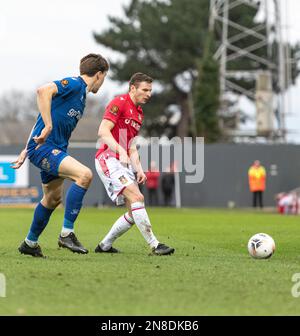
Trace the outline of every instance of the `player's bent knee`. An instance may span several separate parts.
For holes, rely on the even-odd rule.
[[[132,203],[140,202],[144,202],[144,197],[142,193],[141,193],[136,185],[132,184],[131,184],[124,190],[123,194],[125,197],[127,201],[127,207],[130,207]]]
[[[62,198],[60,196],[59,198],[55,198],[53,199],[52,208],[55,208],[59,206],[62,202]]]
[[[92,180],[93,176],[93,175],[92,171],[88,168],[85,169],[85,170],[81,172],[80,176],[77,180],[76,182],[83,187],[89,187],[90,184]]]
[[[144,196],[140,193],[138,194],[133,195],[131,203],[139,202],[143,203],[144,201]]]
[[[50,209],[54,209],[61,204],[62,200],[61,196],[57,196],[53,197],[45,197],[42,199],[42,203],[46,208]]]

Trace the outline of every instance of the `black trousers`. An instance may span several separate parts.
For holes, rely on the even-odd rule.
[[[148,189],[149,203],[150,206],[157,206],[158,204],[158,193],[157,189]]]
[[[254,192],[253,193],[253,206],[254,208],[258,205],[261,207],[259,208],[263,208],[263,191],[256,191]]]
[[[171,206],[172,196],[172,190],[163,190],[164,202],[164,206]]]

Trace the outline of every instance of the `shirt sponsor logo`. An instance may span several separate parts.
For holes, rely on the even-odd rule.
[[[139,124],[135,121],[131,119],[125,119],[125,124],[132,126],[132,127],[138,131],[140,130],[141,125]]]
[[[82,116],[80,111],[78,110],[77,112],[76,110],[72,108],[72,110],[71,108],[67,114],[68,116],[73,117],[74,117],[78,120],[80,120]]]

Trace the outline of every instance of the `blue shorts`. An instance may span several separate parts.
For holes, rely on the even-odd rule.
[[[68,154],[52,145],[47,144],[43,144],[42,146],[37,149],[31,148],[28,149],[28,157],[31,163],[41,170],[40,174],[41,176],[42,184],[46,184],[55,179],[59,178],[58,171],[59,166],[61,162],[64,158],[68,156]]]

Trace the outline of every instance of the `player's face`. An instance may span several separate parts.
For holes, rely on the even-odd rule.
[[[135,100],[136,103],[139,104],[143,104],[147,103],[151,96],[152,90],[152,83],[142,82],[138,85],[138,87],[133,86],[133,93]]]
[[[96,79],[94,84],[91,90],[92,93],[97,93],[100,88],[102,85],[107,74],[107,72],[101,73],[103,72],[98,72],[96,75]]]

